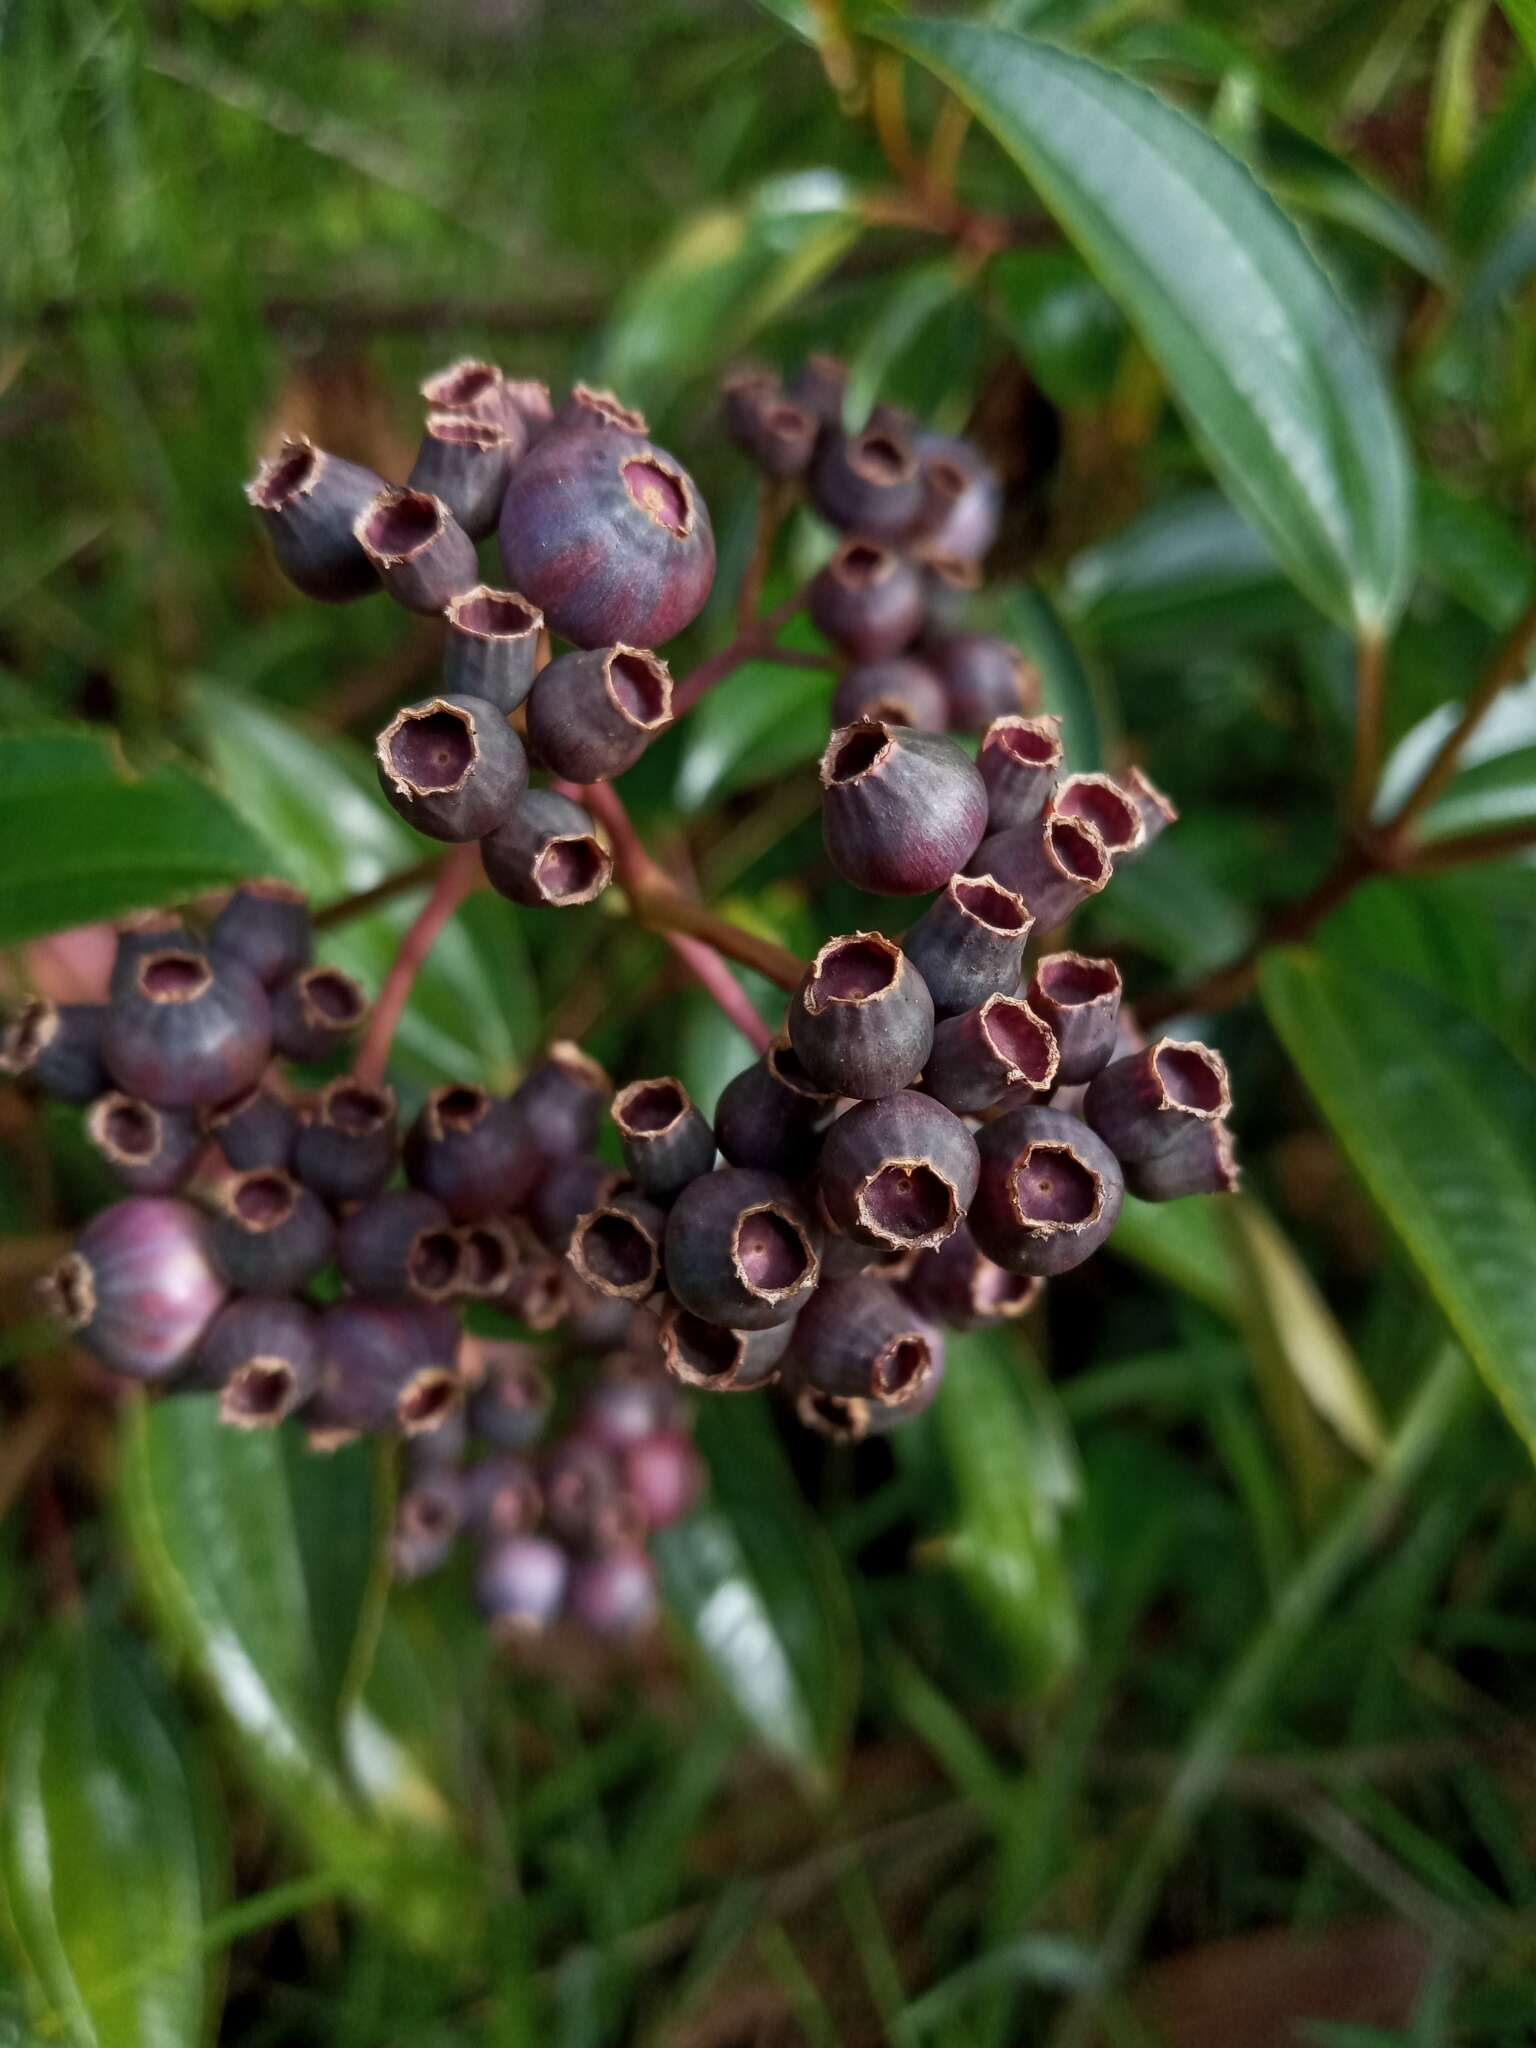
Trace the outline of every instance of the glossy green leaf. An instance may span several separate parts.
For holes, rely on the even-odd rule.
[[[1111,1250],[1181,1289],[1225,1319],[1237,1323],[1241,1310],[1241,1286],[1220,1216],[1221,1198],[1208,1196],[1163,1203],[1146,1203],[1127,1195],[1110,1242]]]
[[[1456,598],[1486,624],[1503,633],[1513,626],[1536,587],[1536,567],[1519,533],[1496,507],[1482,498],[1456,492],[1439,479],[1425,472],[1419,478],[1417,519],[1422,573]]]
[[[1536,1233],[1536,1081],[1482,1024],[1426,988],[1358,972],[1306,950],[1270,954],[1261,971],[1260,989],[1270,1018],[1378,1206],[1392,1225],[1444,1314],[1529,1446],[1536,1448]]]
[[[1156,644],[1246,640],[1256,633],[1289,628],[1317,617],[1283,577],[1269,548],[1220,493],[1192,492],[1149,508],[1124,528],[1073,558],[1061,592],[1065,609],[1083,631],[1108,648],[1135,653]]]
[[[383,1504],[376,1489],[373,1446],[358,1443],[330,1456],[310,1453],[297,1430],[241,1432],[220,1425],[213,1397],[190,1396],[133,1406],[126,1432],[121,1479],[123,1510],[140,1581],[163,1631],[194,1666],[233,1724],[250,1766],[299,1812],[312,1802],[314,1822],[351,1803],[343,1772],[340,1727],[346,1697],[361,1675],[359,1659],[381,1569]]]
[[[995,259],[985,274],[998,320],[1032,375],[1053,402],[1064,407],[1100,404],[1107,398],[1119,366],[1126,335],[1125,323],[1115,303],[1073,250],[1041,248],[1007,252]]]
[[[653,1544],[668,1602],[757,1740],[788,1763],[812,1790],[824,1794],[837,1777],[857,1692],[856,1627],[841,1564],[825,1532],[804,1504],[760,1402],[742,1396],[700,1404],[697,1437],[711,1473],[707,1502],[684,1523],[663,1533]]]
[[[688,716],[682,737],[674,793],[679,808],[692,813],[740,789],[760,786],[816,760],[827,744],[829,705],[834,683],[832,671],[802,669],[770,663],[749,662],[719,683]]]
[[[965,101],[1011,154],[1137,327],[1203,443],[1225,489],[1264,535],[1287,572],[1324,611],[1361,631],[1380,635],[1406,598],[1412,570],[1410,474],[1400,425],[1379,370],[1295,229],[1244,168],[1188,117],[1129,80],[1083,57],[1017,36],[961,23],[925,22],[880,29],[880,36],[931,68]]]
[[[208,686],[196,702],[200,725],[219,780],[235,807],[262,833],[270,849],[262,864],[308,889],[317,905],[367,889],[433,850],[385,804],[363,749],[350,742],[318,736],[251,699]],[[517,910],[503,900],[485,893],[470,900],[441,935],[416,979],[395,1040],[395,1062],[427,1085],[454,1078],[504,1084],[539,1039],[539,1004]],[[423,889],[324,935],[323,955],[376,994],[406,928],[426,897]]]
[[[1502,11],[1515,31],[1531,61],[1536,64],[1536,0],[1502,0]]]
[[[852,189],[836,171],[814,170],[766,180],[744,205],[716,207],[692,219],[622,298],[606,335],[601,378],[647,405],[663,403],[686,378],[727,363],[846,253],[861,230]]]
[[[862,426],[878,399],[891,396],[900,387],[892,366],[921,340],[935,318],[965,292],[968,283],[955,264],[945,262],[914,266],[903,273],[867,324],[859,345],[849,362],[842,417],[851,432]]]
[[[947,1336],[947,1377],[928,1418],[911,1426],[935,1436],[953,1507],[922,1554],[952,1570],[1007,1656],[1019,1685],[1044,1689],[1074,1662],[1080,1643],[1080,1625],[1061,1542],[1060,1513],[1077,1489],[1068,1431],[1043,1381],[1013,1334],[994,1330]]]
[[[107,737],[66,729],[0,735],[0,945],[187,898],[260,870],[268,860],[260,841],[219,794],[186,768],[168,763],[143,776],[132,776]]]
[[[1422,816],[1417,827],[1418,837],[1433,840],[1496,827],[1536,823],[1536,746],[1520,748],[1466,768],[1454,778],[1440,798]]]
[[[209,2030],[209,1964],[201,1943],[207,1916],[217,1905],[225,1882],[207,1776],[194,1759],[187,1732],[133,1648],[91,1617],[68,1617],[54,1624],[39,1641],[19,1676],[6,1733],[0,1848],[8,1913],[25,1963],[39,2022],[37,2038],[61,2038],[73,2048],[195,2048]]]
[[[1459,769],[1429,816],[1454,817],[1464,785],[1475,791],[1471,801],[1476,808],[1480,774],[1487,788],[1483,801],[1489,808],[1512,799],[1498,795],[1501,777],[1517,791],[1522,774],[1517,758],[1536,747],[1536,676],[1501,693],[1488,708],[1459,753]],[[1411,790],[1461,716],[1459,702],[1445,703],[1411,729],[1392,751],[1382,771],[1375,810],[1380,819],[1391,815]],[[1516,765],[1506,771],[1501,765],[1508,760]],[[1425,818],[1420,829],[1434,829]]]

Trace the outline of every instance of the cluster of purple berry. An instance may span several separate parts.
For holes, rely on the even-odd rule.
[[[248,499],[264,516],[280,567],[303,593],[336,602],[384,589],[406,608],[447,621],[442,693],[401,708],[375,741],[380,784],[392,806],[419,831],[440,841],[479,841],[486,878],[501,893],[527,906],[590,903],[610,881],[611,862],[584,807],[555,787],[529,788],[530,764],[578,786],[608,779],[633,766],[652,739],[672,722],[672,676],[654,649],[692,623],[709,595],[716,561],[712,527],[703,500],[687,471],[649,440],[644,418],[606,393],[578,385],[557,410],[545,385],[509,379],[492,363],[465,360],[429,378],[421,389],[429,408],[419,454],[404,487],[298,439],[285,442],[248,487]],[[495,532],[509,588],[482,583],[475,543]],[[539,666],[551,632],[572,646]]]
[[[1202,1043],[1142,1039],[1124,1012],[1115,963],[1064,950],[1025,960],[1032,934],[1053,932],[1175,817],[1143,775],[1065,774],[1060,734],[1019,651],[956,620],[998,522],[999,486],[979,452],[882,406],[860,432],[845,431],[840,366],[812,357],[791,387],[749,371],[726,387],[730,430],[782,492],[797,481],[843,538],[808,593],[812,618],[846,658],[821,771],[826,849],[845,879],[885,896],[937,895],[900,939],[865,930],[828,939],[790,1000],[784,1031],[722,1093],[712,1125],[670,1075],[612,1086],[579,1047],[561,1043],[504,1099],[468,1082],[435,1088],[401,1142],[393,1091],[351,1072],[303,1094],[271,1062],[330,1058],[363,1019],[362,992],[313,958],[309,907],[282,883],[237,889],[203,934],[160,916],[123,931],[105,1005],[30,1004],[5,1036],[3,1064],[87,1110],[90,1136],[133,1193],[90,1222],[47,1285],[60,1318],[111,1368],[143,1382],[217,1390],[224,1419],[251,1428],[300,1414],[317,1446],[384,1431],[410,1442],[395,1561],[412,1576],[439,1564],[461,1531],[478,1544],[481,1606],[496,1623],[525,1629],[565,1612],[606,1633],[638,1629],[655,1610],[646,1536],[686,1511],[699,1482],[679,1391],[781,1387],[809,1427],[848,1442],[922,1412],[944,1374],[941,1324],[964,1329],[1025,1313],[1046,1278],[1081,1264],[1108,1238],[1126,1190],[1153,1200],[1235,1187],[1224,1063]],[[612,864],[587,812],[558,790],[529,790],[529,764],[579,784],[620,774],[671,716],[671,679],[653,649],[698,615],[714,573],[710,520],[691,479],[611,395],[578,387],[563,406],[481,362],[431,378],[423,449],[404,488],[298,440],[287,442],[250,487],[286,574],[306,593],[336,601],[380,588],[447,624],[445,693],[401,710],[376,743],[384,793],[408,820],[436,839],[478,842],[489,881],[523,904],[580,904],[607,885]],[[463,1332],[466,1302],[604,1359],[548,1444],[552,1386],[528,1342]],[[496,527],[510,588],[481,584],[474,544]],[[606,1109],[623,1165],[597,1151]],[[975,761],[950,730],[982,733]]]

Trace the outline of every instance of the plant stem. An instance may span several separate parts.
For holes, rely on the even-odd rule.
[[[1362,637],[1357,644],[1353,758],[1347,804],[1347,819],[1360,827],[1368,821],[1378,777],[1385,682],[1385,644],[1378,635]]]
[[[316,932],[333,929],[419,888],[431,882],[445,863],[445,855],[433,853],[407,868],[398,871],[365,891],[338,900],[314,914],[313,923]]]
[[[1464,745],[1493,702],[1506,687],[1522,678],[1536,635],[1536,599],[1532,600],[1500,645],[1495,656],[1465,702],[1461,716],[1450,731],[1394,818],[1383,829],[1382,840],[1390,846],[1402,846],[1413,823],[1440,793],[1453,774]]]
[[[763,655],[785,623],[799,611],[805,602],[806,587],[802,586],[713,656],[708,658],[675,684],[672,699],[674,717],[680,717],[691,708],[716,684],[746,661]]]
[[[1462,865],[1494,860],[1536,847],[1536,824],[1524,822],[1486,829],[1428,843],[1417,843],[1401,864],[1405,871],[1416,873],[1434,872]]]
[[[1383,1533],[1384,1520],[1396,1509],[1440,1443],[1470,1385],[1465,1359],[1457,1348],[1447,1347],[1428,1371],[1381,1460],[1281,1590],[1272,1615],[1238,1659],[1191,1734],[1177,1772],[1130,1867],[1100,1943],[1100,1976],[1073,1999],[1051,2034],[1049,2048],[1084,2048],[1095,2037],[1104,1998],[1134,1961],[1168,1875],[1187,1846],[1194,1827],[1219,1788],[1232,1757],[1275,1687],[1345,1580]]]
[[[419,972],[439,936],[466,897],[480,885],[481,873],[477,843],[455,846],[438,867],[430,896],[404,935],[379,994],[354,1066],[355,1077],[366,1086],[377,1087],[383,1082],[393,1038]]]
[[[749,631],[755,623],[763,587],[781,526],[795,496],[793,483],[783,480],[764,477],[759,488],[756,531],[753,549],[739,590],[736,611],[738,633]]]

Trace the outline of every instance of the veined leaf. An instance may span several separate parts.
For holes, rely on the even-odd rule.
[[[1088,59],[1020,36],[958,22],[926,22],[880,27],[875,33],[932,69],[970,106],[1021,168],[1137,327],[1204,445],[1224,488],[1264,535],[1287,572],[1321,609],[1364,634],[1382,635],[1402,606],[1412,573],[1411,480],[1401,427],[1380,371],[1296,230],[1244,168],[1188,117],[1140,86]]]
[[[1439,1305],[1527,1444],[1536,1449],[1536,1207],[1536,1081],[1484,1026],[1425,987],[1361,974],[1303,949],[1272,953],[1261,968],[1260,987],[1270,1018],[1378,1206],[1392,1225]]]

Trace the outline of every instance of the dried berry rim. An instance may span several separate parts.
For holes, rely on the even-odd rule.
[[[613,1100],[610,1114],[622,1138],[641,1144],[657,1141],[671,1134],[687,1119],[694,1106],[686,1088],[672,1076],[630,1082]]]
[[[460,1225],[453,1233],[459,1249],[457,1292],[470,1299],[491,1299],[503,1293],[514,1280],[520,1261],[520,1248],[510,1226],[496,1217]]]
[[[801,1425],[839,1445],[851,1445],[859,1442],[869,1433],[871,1404],[866,1400],[829,1394],[807,1388],[797,1394],[794,1405],[796,1416]]]
[[[1146,836],[1150,837],[1178,821],[1180,814],[1175,804],[1139,766],[1133,765],[1120,778],[1121,785],[1141,812]]]
[[[749,1204],[737,1217],[732,1230],[730,1246],[731,1269],[740,1285],[752,1299],[775,1305],[814,1289],[820,1274],[820,1258],[802,1224],[782,1203],[771,1200]]]
[[[884,721],[867,714],[858,720],[833,732],[819,764],[820,781],[824,791],[850,787],[875,774],[891,755],[892,731]]]
[[[29,1073],[53,1042],[62,1022],[59,1006],[47,998],[36,997],[28,1000],[7,1023],[0,1035],[0,1070],[16,1077]]]
[[[450,630],[460,636],[490,643],[501,643],[536,639],[545,626],[543,612],[518,592],[481,583],[450,599],[444,611]]]
[[[459,1082],[443,1084],[433,1089],[428,1096],[422,1112],[423,1125],[429,1140],[440,1141],[450,1134],[465,1135],[476,1129],[494,1109],[494,1099],[486,1089],[474,1083]]]
[[[543,1254],[525,1261],[515,1270],[509,1282],[506,1297],[521,1322],[534,1331],[543,1332],[557,1327],[570,1313],[570,1299],[564,1262],[553,1255]]]
[[[624,721],[640,733],[655,734],[673,723],[672,695],[673,683],[667,664],[651,651],[619,643],[606,651],[602,665],[603,688],[610,703]]]
[[[818,1016],[832,1004],[860,1007],[890,999],[898,992],[905,977],[906,960],[901,948],[881,933],[862,931],[830,938],[814,957],[803,991],[803,1004],[809,1015]]]
[[[165,1136],[164,1119],[156,1106],[115,1089],[94,1100],[87,1113],[85,1126],[88,1139],[109,1162],[120,1169],[141,1168],[152,1164],[161,1154]]]
[[[318,485],[329,458],[306,435],[284,435],[275,453],[260,462],[256,475],[244,486],[247,502],[257,509],[271,513],[280,512],[297,499],[311,496]]]
[[[847,441],[845,457],[849,470],[863,482],[874,487],[895,488],[911,482],[918,474],[917,459],[905,434],[888,427],[868,427]]]
[[[397,1115],[397,1101],[393,1089],[383,1084],[375,1086],[361,1082],[350,1076],[341,1076],[327,1083],[315,1099],[312,1110],[313,1121],[326,1128],[352,1138],[371,1137],[387,1129]]]
[[[496,419],[444,410],[429,412],[424,427],[424,437],[478,454],[502,453],[512,446],[512,438],[503,424]]]
[[[230,1176],[218,1191],[216,1205],[229,1222],[255,1238],[270,1235],[291,1221],[299,1204],[300,1183],[284,1169],[259,1167]]]
[[[777,1364],[763,1372],[753,1372],[751,1364],[752,1333],[710,1322],[670,1300],[662,1314],[660,1336],[664,1364],[669,1374],[680,1383],[706,1391],[725,1392],[744,1390],[755,1390],[769,1384],[779,1376]]]
[[[648,444],[637,450],[632,446],[620,450],[614,467],[627,497],[652,524],[680,542],[691,538],[698,525],[698,506],[692,482],[684,470]]]
[[[421,1369],[412,1376],[399,1391],[395,1403],[395,1417],[401,1432],[408,1437],[430,1434],[440,1428],[462,1406],[464,1395],[463,1384],[452,1371],[443,1367],[435,1366]]]
[[[408,797],[453,796],[465,788],[479,765],[481,750],[477,717],[466,705],[438,696],[402,708],[376,738],[375,754],[382,771],[395,790]]]
[[[1122,980],[1114,960],[1064,950],[1041,957],[1036,964],[1030,990],[1031,999],[1048,1001],[1054,1008],[1077,1015],[1106,1007],[1117,1008],[1122,996]]]
[[[871,1365],[870,1398],[875,1405],[886,1408],[905,1406],[918,1398],[934,1370],[935,1354],[932,1340],[924,1330],[915,1327],[894,1333],[877,1351]]]
[[[765,1066],[776,1082],[816,1111],[830,1114],[841,1097],[835,1092],[829,1092],[818,1087],[806,1071],[786,1033],[781,1033],[773,1039],[763,1056]]]
[[[602,1065],[574,1040],[558,1039],[550,1042],[544,1051],[538,1065],[556,1065],[580,1082],[609,1098],[613,1093],[613,1082]]]
[[[992,720],[983,736],[978,755],[978,766],[982,766],[989,754],[1001,754],[1023,769],[1058,770],[1064,758],[1060,718],[1054,714],[1031,716],[1009,714]]]
[[[1180,1041],[1166,1036],[1156,1041],[1150,1049],[1149,1065],[1158,1092],[1155,1110],[1176,1112],[1183,1117],[1209,1123],[1224,1122],[1231,1112],[1230,1084],[1225,1062],[1215,1050],[1197,1041]]]
[[[643,439],[648,438],[649,428],[645,415],[637,409],[627,405],[609,388],[592,386],[579,382],[572,387],[568,402],[590,416],[594,427],[621,431]]]
[[[863,537],[855,536],[844,540],[829,560],[823,573],[846,589],[862,592],[876,588],[897,574],[902,565],[902,558],[892,549]]]
[[[486,360],[466,357],[431,375],[419,386],[420,394],[430,408],[441,412],[465,414],[484,407],[494,407],[502,396],[507,381],[499,367]]]
[[[965,1214],[955,1182],[931,1160],[916,1156],[885,1159],[856,1185],[853,1207],[861,1228],[883,1248],[900,1253],[935,1249],[952,1236]]]
[[[413,1236],[405,1253],[404,1266],[407,1287],[413,1298],[435,1305],[453,1300],[462,1291],[464,1250],[460,1234],[449,1224],[429,1224]]]
[[[139,995],[160,1008],[199,1001],[212,989],[214,978],[212,967],[204,955],[180,948],[168,948],[143,954],[136,964],[136,979]]]
[[[1022,941],[1028,938],[1034,923],[1033,916],[1020,896],[989,873],[974,877],[958,873],[951,877],[945,892],[957,913],[969,923],[1001,939]]]
[[[406,486],[385,486],[359,513],[353,525],[354,536],[377,569],[397,568],[415,561],[435,546],[452,525],[452,513],[438,496]]]
[[[1042,843],[1045,858],[1061,879],[1091,895],[1103,891],[1111,878],[1114,863],[1097,827],[1088,818],[1064,816],[1057,811],[1053,802],[1046,814]]]
[[[1141,847],[1146,833],[1139,805],[1110,776],[1095,772],[1072,774],[1059,784],[1051,803],[1055,816],[1088,822],[1095,829],[1111,857],[1127,856]]]
[[[83,1253],[71,1251],[59,1259],[37,1282],[36,1293],[45,1313],[68,1334],[78,1333],[91,1323],[96,1313],[96,1293],[94,1273],[89,1261]]]
[[[1034,1010],[1026,998],[993,993],[979,1006],[978,1021],[983,1040],[1005,1072],[1005,1086],[1024,1085],[1044,1092],[1055,1085],[1060,1061],[1059,1045],[1049,1023]]]
[[[339,1037],[357,1029],[368,1013],[368,1001],[361,987],[352,977],[333,967],[316,964],[303,970],[286,985],[293,991],[304,1024],[312,1029]]]
[[[577,1276],[607,1298],[643,1301],[655,1291],[660,1279],[661,1248],[657,1237],[644,1220],[616,1202],[604,1202],[577,1219],[567,1256]]]
[[[260,1354],[248,1359],[232,1372],[220,1391],[218,1405],[219,1420],[227,1426],[248,1431],[275,1428],[293,1412],[300,1398],[298,1378],[290,1361],[276,1355]]]
[[[553,907],[576,907],[592,902],[606,890],[612,879],[612,857],[594,833],[555,833],[542,841],[532,863],[531,878],[541,901]]]
[[[1014,1275],[977,1250],[969,1279],[968,1290],[972,1313],[976,1318],[986,1321],[1016,1320],[1028,1314],[1038,1302],[1044,1290],[1044,1279],[1036,1275]]]
[[[1094,1229],[1102,1218],[1107,1193],[1102,1175],[1075,1152],[1069,1142],[1059,1139],[1029,1140],[1007,1166],[1007,1190],[1011,1209],[1018,1226],[1036,1238],[1076,1237]],[[1054,1207],[1062,1213],[1055,1215],[1041,1213]]]

